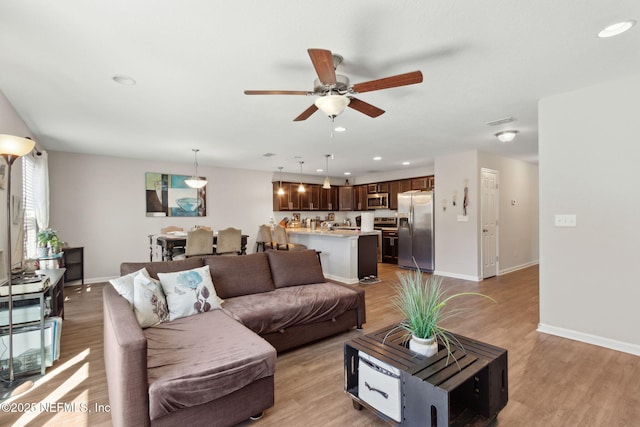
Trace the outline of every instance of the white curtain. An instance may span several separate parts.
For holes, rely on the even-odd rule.
[[[34,166],[34,183],[33,187],[34,193],[34,208],[38,229],[49,228],[49,185],[48,162],[48,153],[42,149],[42,154],[39,156],[33,156]]]

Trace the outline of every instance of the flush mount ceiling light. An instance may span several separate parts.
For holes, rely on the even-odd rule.
[[[131,77],[124,75],[116,75],[112,77],[113,81],[120,84],[125,85],[131,86],[136,84],[136,80]]]
[[[608,26],[602,30],[598,33],[598,37],[603,38],[607,38],[619,35],[625,32],[634,26],[636,22],[635,20],[627,20],[625,21],[616,23]]]
[[[501,143],[507,143],[512,142],[518,132],[517,130],[506,130],[508,131],[504,131],[496,133],[495,135]]]
[[[334,131],[339,132],[345,132],[347,129],[345,127],[341,126],[338,126],[334,128]]]
[[[329,156],[330,158],[331,154],[326,154],[325,156],[326,162],[326,166],[325,171],[326,169],[326,175],[323,184],[323,189],[329,189],[331,188],[330,181],[328,174],[329,172],[328,164]]]
[[[195,175],[188,179],[184,181],[188,186],[192,188],[199,189],[203,187],[207,184],[207,180],[198,176],[198,170],[197,153],[200,149],[191,149],[194,153],[195,160],[194,165],[195,163]]]
[[[315,102],[316,107],[332,119],[333,119],[343,113],[345,109],[349,104],[351,100],[347,97],[342,95],[333,95],[329,94],[318,98]]]

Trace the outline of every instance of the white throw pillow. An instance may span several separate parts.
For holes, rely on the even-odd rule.
[[[143,274],[144,276],[149,278],[150,276],[146,268],[142,268],[142,269],[124,276],[114,279],[109,280],[109,281],[120,295],[124,297],[130,304],[133,308],[134,302],[134,281],[135,277],[139,274]]]
[[[139,324],[143,328],[154,326],[168,320],[168,312],[166,299],[159,281],[155,280],[141,273],[134,277],[133,291],[134,295],[133,301],[134,311]]]
[[[180,318],[221,308],[219,299],[214,288],[210,273],[209,266],[200,267],[200,268],[172,273],[158,273],[162,287],[166,296],[169,312],[169,319],[174,320]]]

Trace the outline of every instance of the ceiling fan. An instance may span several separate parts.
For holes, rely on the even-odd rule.
[[[421,71],[416,71],[351,85],[347,76],[336,74],[335,69],[343,60],[342,56],[333,53],[329,50],[321,49],[307,49],[318,77],[315,81],[313,91],[269,90],[244,90],[245,95],[295,95],[320,96],[315,102],[297,117],[293,121],[304,121],[319,109],[332,119],[342,113],[347,106],[368,116],[374,118],[386,112],[381,109],[352,96],[361,93],[420,83],[424,80]]]

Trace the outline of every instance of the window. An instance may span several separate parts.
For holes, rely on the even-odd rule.
[[[22,163],[23,179],[22,204],[24,211],[24,237],[23,237],[25,257],[29,259],[37,258],[37,225],[35,209],[34,190],[34,177],[35,161],[31,155],[21,157]]]

